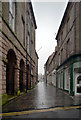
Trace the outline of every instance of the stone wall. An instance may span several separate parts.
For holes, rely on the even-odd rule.
[[[34,31],[33,39],[32,56],[29,56],[32,54],[28,54],[26,51],[27,47],[27,15],[27,4],[28,6],[30,5],[27,3],[16,2],[15,5],[15,27],[14,32],[11,28],[9,24],[9,3],[2,3],[2,14],[0,18],[0,21],[2,21],[1,25],[2,25],[1,31],[0,34],[0,39],[1,37],[0,44],[0,71],[1,69],[0,76],[0,84],[1,82],[0,93],[1,91],[3,95],[4,94],[8,91],[6,90],[7,86],[7,72],[8,74],[7,68],[8,68],[7,66],[12,63],[13,59],[12,59],[14,54],[15,59],[14,57],[15,60],[13,64],[15,64],[14,67],[14,73],[15,71],[14,80],[14,89],[15,93],[20,89],[20,85],[22,87],[22,80],[20,84],[20,82],[21,76],[22,78],[21,72],[23,75],[23,84],[26,89],[26,76],[28,71],[28,88],[31,87],[30,84],[33,85],[35,84],[35,77],[32,77],[31,72],[31,68],[32,70],[33,76],[35,76],[35,56],[35,30]],[[31,21],[33,21],[32,14],[31,12],[32,12],[31,8],[29,7],[30,8]],[[30,37],[30,51],[31,49],[31,35]],[[27,59],[27,73],[26,70],[26,57]],[[9,63],[9,59],[11,59],[11,63]],[[13,73],[10,73],[12,74],[8,77],[11,77]],[[33,27],[34,30],[35,28],[34,24]],[[31,30],[30,33],[32,36]],[[8,53],[13,53],[13,55],[11,54]],[[31,23],[35,24],[33,22]],[[11,57],[9,56],[10,54],[11,56]],[[21,89],[22,92],[22,88]]]
[[[1,41],[2,39],[2,59],[7,59],[7,55],[9,50],[11,49],[15,52],[17,59],[17,71],[16,69],[17,74],[16,89],[19,88],[19,73],[20,65],[20,61],[22,58],[25,64],[25,69],[26,67],[26,52],[24,48],[23,48],[21,43],[20,45],[20,43],[14,34],[14,33],[11,32],[11,31],[5,23],[6,22],[3,22],[2,37]],[[6,93],[5,89],[6,85],[6,66],[4,62],[3,65],[3,73],[2,71],[3,75],[3,76],[2,80],[3,78],[2,82],[3,86],[2,85],[3,89],[3,93]],[[26,73],[26,68],[25,71]],[[26,76],[25,77],[26,79]]]

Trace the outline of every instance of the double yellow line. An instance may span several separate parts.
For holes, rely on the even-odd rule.
[[[24,111],[18,112],[14,112],[4,113],[0,113],[0,116],[13,116],[18,115],[16,116],[29,114],[36,113],[46,112],[58,110],[63,110],[72,109],[81,108],[81,106],[70,106],[68,107],[59,107],[47,109],[35,110]]]

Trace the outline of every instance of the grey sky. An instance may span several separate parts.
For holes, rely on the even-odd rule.
[[[68,2],[33,2],[33,7],[36,20],[37,25],[36,36],[36,49],[38,52],[39,59],[39,63],[38,72],[44,74],[44,65],[46,61],[50,54],[51,56],[52,52],[54,52],[56,44],[55,36],[56,38],[55,32],[56,34],[58,30],[63,16],[66,6],[66,3]],[[39,48],[42,46],[42,49]]]

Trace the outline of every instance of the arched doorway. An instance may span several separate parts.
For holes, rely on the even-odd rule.
[[[24,85],[24,79],[25,75],[24,77],[25,73],[24,70],[25,72],[25,67],[24,62],[21,58],[20,64],[20,68],[19,79],[19,88],[21,93],[23,91],[25,86]]]
[[[15,66],[17,65],[16,61],[17,61],[15,53],[11,48],[8,52],[7,56],[8,62],[6,66],[6,93],[9,94],[14,94],[15,90],[15,80],[16,82],[15,78],[16,80],[15,75]]]
[[[79,73],[77,73],[76,77],[75,81],[76,79],[75,83],[76,81],[75,88],[75,95],[81,95],[81,74]]]

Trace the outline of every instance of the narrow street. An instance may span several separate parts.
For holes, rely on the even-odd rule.
[[[1,120],[20,120],[37,118],[37,120],[41,118],[56,118],[71,118],[75,118],[79,120],[81,119],[81,45],[81,0],[77,1],[66,0],[64,1],[62,0],[57,2],[57,0],[50,1],[50,0],[37,1],[27,0],[18,1],[16,0],[10,0],[6,1],[2,0],[0,2],[0,27],[1,25],[0,32],[0,70],[0,116]]]
[[[54,117],[58,118],[67,117],[69,114],[70,116],[68,117],[72,117],[76,118],[79,117],[80,111],[81,110],[77,109],[76,110],[77,106],[80,106],[79,102],[80,102],[78,97],[78,100],[76,100],[62,91],[58,89],[57,89],[53,86],[49,85],[45,85],[47,84],[43,82],[39,82],[35,88],[31,90],[17,98],[12,101],[11,101],[7,104],[3,106],[3,111],[4,115],[3,115],[4,117],[3,118],[7,117],[14,118],[14,117],[19,118],[17,117],[24,118],[24,117],[27,118],[56,118]],[[13,112],[16,112],[15,116],[14,116]],[[17,113],[20,112],[19,115],[19,117]],[[59,114],[54,114],[54,113],[58,113]],[[9,115],[7,114],[12,113]],[[7,113],[6,115],[4,114]],[[31,114],[32,112],[32,116]],[[29,111],[31,112],[28,112]]]

